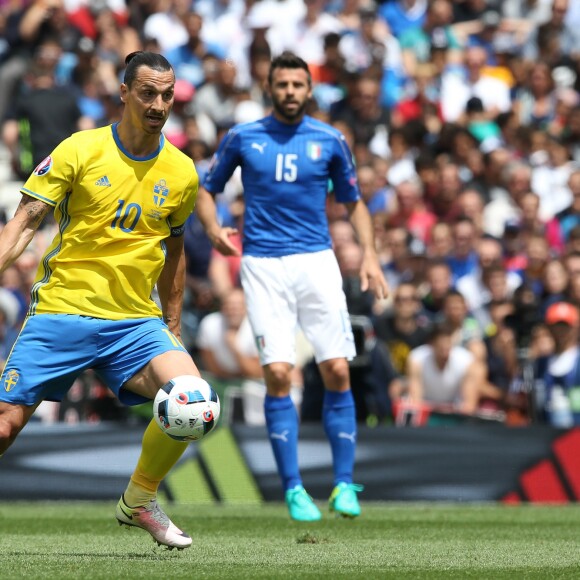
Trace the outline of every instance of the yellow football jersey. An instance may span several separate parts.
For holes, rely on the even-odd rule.
[[[135,158],[124,149],[116,131],[116,125],[75,133],[56,147],[52,154],[39,164],[20,191],[51,205],[60,230],[41,261],[31,293],[30,313],[70,313],[115,320],[162,315],[151,296],[165,261],[164,240],[184,224],[194,207],[198,186],[198,178],[193,161],[161,136],[159,150],[145,158]]]

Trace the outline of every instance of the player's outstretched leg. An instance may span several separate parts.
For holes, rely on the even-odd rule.
[[[320,519],[321,515],[319,510],[302,485],[298,464],[298,418],[294,404],[289,396],[277,397],[266,395],[264,406],[267,428],[272,448],[285,491],[285,498],[291,518],[297,521],[316,521]]]
[[[329,507],[331,511],[343,516],[352,518],[360,515],[361,510],[357,495],[364,487],[352,483],[355,455],[357,430],[355,406],[351,391],[338,392],[326,390],[324,398],[323,411],[323,419],[324,427],[332,449],[335,486],[329,500]]]
[[[118,502],[116,509],[116,517],[120,525],[137,527],[146,530],[158,544],[166,546],[170,549],[176,548],[181,549],[188,547],[192,544],[192,539],[172,523],[156,501],[157,490],[161,481],[167,474],[186,449],[188,444],[171,439],[161,431],[153,420],[147,428],[143,437],[142,452],[130,482],[125,492]]]

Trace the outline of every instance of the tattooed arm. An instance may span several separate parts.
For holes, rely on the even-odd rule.
[[[41,201],[24,194],[22,199],[13,217],[0,232],[0,273],[10,266],[22,253],[30,243],[37,229],[46,215],[52,210],[51,206]]]

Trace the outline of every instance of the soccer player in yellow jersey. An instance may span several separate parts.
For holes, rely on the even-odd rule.
[[[164,139],[162,129],[172,108],[175,77],[170,63],[161,55],[149,52],[135,52],[126,57],[126,70],[119,94],[125,106],[120,122],[103,128],[76,133],[57,146],[50,156],[40,163],[21,189],[22,199],[12,219],[0,233],[0,273],[22,254],[45,215],[52,210],[60,229],[41,261],[32,291],[29,313],[0,379],[0,454],[7,450],[42,400],[60,400],[83,369],[93,368],[122,402],[131,406],[154,398],[159,388],[177,375],[200,375],[192,359],[180,342],[180,323],[185,273],[183,226],[194,207],[199,180],[192,161]],[[146,430],[138,464],[115,512],[119,523],[146,529],[160,545],[182,549],[191,545],[192,539],[173,524],[156,502],[156,493],[160,483],[188,446],[168,437],[152,422]],[[156,284],[162,309],[150,298]]]

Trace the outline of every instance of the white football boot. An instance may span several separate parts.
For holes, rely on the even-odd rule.
[[[116,507],[116,517],[120,525],[128,527],[137,527],[146,530],[160,546],[166,546],[170,551],[174,548],[181,550],[192,545],[192,538],[175,526],[161,508],[155,499],[151,500],[146,506],[134,507],[127,506],[122,495]]]

